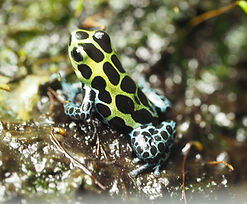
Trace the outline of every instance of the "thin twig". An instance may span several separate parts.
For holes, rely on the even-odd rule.
[[[219,164],[223,164],[228,167],[231,171],[234,171],[234,167],[230,164],[226,162],[224,160],[220,161],[209,161],[205,163],[211,165]]]
[[[10,87],[6,84],[1,84],[0,82],[0,89],[10,92]]]
[[[72,157],[62,146],[56,138],[54,134],[54,130],[52,129],[50,136],[50,138],[53,143],[57,148],[58,149],[68,158],[69,158],[71,162],[74,166],[79,168],[87,175],[91,177],[91,178],[95,183],[97,185],[103,190],[106,190],[106,187],[99,182],[93,175],[91,171],[90,171],[80,162]]]
[[[190,151],[192,145],[191,145],[192,143],[187,144],[190,145],[185,155],[184,156],[182,166],[182,187],[183,189],[182,194],[184,201],[185,204],[187,204],[187,201],[185,189],[185,169],[186,161]]]
[[[230,4],[223,7],[217,9],[211,10],[193,18],[189,23],[189,26],[194,27],[203,22],[211,18],[215,17],[224,13],[230,10],[238,5],[238,1],[235,1]]]
[[[190,146],[188,147],[183,159],[182,168],[182,185],[183,190],[182,195],[183,195],[184,203],[187,204],[187,201],[185,189],[185,167],[188,155],[189,155],[192,145],[194,145],[195,146],[197,150],[202,151],[203,147],[201,143],[197,141],[191,141],[193,142],[188,142],[190,143],[186,144]],[[209,161],[204,163],[211,165],[220,164],[220,163],[225,165],[226,166],[231,170],[233,171],[234,169],[234,167],[230,164],[226,162],[224,160],[220,161]]]
[[[48,95],[50,101],[49,112],[50,113],[53,111],[54,107],[54,100],[53,93],[52,95],[50,91],[47,91],[47,95]]]
[[[51,88],[49,86],[48,91],[62,104],[66,104],[67,102],[68,101],[63,101],[63,100],[59,98],[58,94]]]

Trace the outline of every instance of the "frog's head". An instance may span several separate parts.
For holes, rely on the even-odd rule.
[[[107,57],[107,55],[113,52],[108,34],[103,31],[90,31],[78,29],[72,32],[70,38],[68,49],[70,59],[75,72],[78,78],[82,81],[87,83],[89,80],[93,72],[95,74],[99,72],[102,65]]]

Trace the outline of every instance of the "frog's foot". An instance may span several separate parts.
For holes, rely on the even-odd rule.
[[[165,121],[160,124],[161,125],[155,126],[149,124],[141,126],[135,129],[130,133],[131,139],[131,143],[132,147],[136,154],[138,158],[147,163],[135,170],[132,174],[135,175],[139,173],[149,166],[153,166],[155,170],[154,172],[158,177],[160,168],[170,155],[170,151],[173,144],[175,132],[176,132],[176,127],[175,129],[176,123],[173,121]]]
[[[137,157],[133,159],[133,163],[137,164],[137,163],[141,162],[141,159]]]
[[[84,105],[79,106],[71,102],[64,104],[64,111],[66,115],[74,119],[81,120],[85,120],[89,117],[90,113],[90,107],[87,111],[83,106]]]
[[[154,166],[155,165],[151,164],[147,163],[135,169],[130,172],[130,176],[135,177],[147,169],[151,167],[153,167],[154,171],[154,176],[156,177],[160,177],[160,169],[162,165],[160,164],[164,162],[157,162],[159,163]],[[141,161],[142,160],[138,158],[134,158],[133,162],[136,164],[137,163]]]
[[[156,177],[160,177],[160,171],[161,165],[159,162],[154,168],[154,176]]]

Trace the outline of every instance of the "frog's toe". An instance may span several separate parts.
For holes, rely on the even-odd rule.
[[[159,164],[157,164],[154,169],[155,169],[154,172],[154,176],[156,177],[160,177],[160,171],[161,165]]]
[[[135,177],[139,174],[141,173],[148,168],[149,168],[150,165],[147,163],[133,170],[129,173],[131,177]]]
[[[133,163],[137,164],[138,163],[142,160],[141,159],[137,157],[133,159]]]

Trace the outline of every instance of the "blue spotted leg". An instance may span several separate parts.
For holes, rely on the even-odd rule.
[[[133,130],[130,134],[132,147],[136,155],[141,161],[145,162],[145,164],[131,171],[130,175],[135,177],[143,171],[148,168],[153,167],[155,176],[159,176],[161,167],[169,157],[171,149],[173,143],[176,130],[176,123],[173,121],[163,121],[159,126],[154,126],[149,124],[141,126]]]
[[[85,94],[82,101],[81,105],[74,104],[73,102],[69,102],[65,104],[64,105],[64,111],[66,115],[74,119],[85,120],[88,118],[89,118],[94,102],[95,94],[89,86],[84,85],[83,88],[85,90]],[[72,100],[71,98],[70,100]]]
[[[154,105],[155,107],[158,111],[159,112],[163,113],[167,112],[167,110],[171,108],[171,104],[169,100],[165,97],[164,96],[159,94],[155,91],[149,88],[144,87],[143,89],[142,87],[142,90],[149,99]]]
[[[140,86],[142,90],[147,97],[153,104],[158,112],[160,113],[164,113],[169,109],[171,108],[171,104],[170,102],[165,96],[161,95],[154,90],[149,87],[148,84],[144,78],[140,78],[138,82],[139,88]]]

